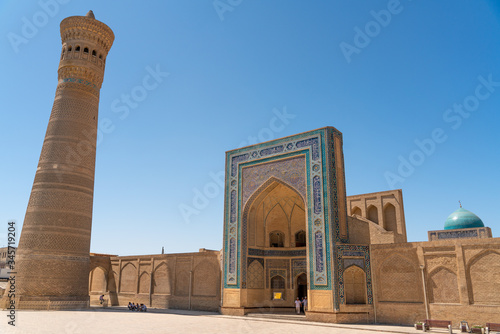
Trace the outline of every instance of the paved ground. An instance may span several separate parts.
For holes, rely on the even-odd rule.
[[[269,333],[290,334],[295,333],[306,334],[310,333],[321,334],[325,333],[334,334],[338,333],[355,334],[382,333],[422,333],[410,327],[378,325],[343,325],[319,323],[304,321],[303,315],[295,320],[289,316],[283,317],[277,316],[272,318],[255,316],[249,317],[237,317],[223,316],[217,313],[173,310],[150,310],[146,313],[131,312],[122,308],[111,308],[107,309],[94,309],[82,311],[16,311],[16,327],[8,325],[8,313],[0,310],[0,333],[90,333],[94,334],[103,333],[109,334],[114,333],[180,333],[184,334],[193,333],[224,333],[247,334]]]

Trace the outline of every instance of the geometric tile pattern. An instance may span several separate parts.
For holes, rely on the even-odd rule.
[[[373,295],[371,273],[369,246],[357,245],[339,244],[336,248],[337,257],[338,289],[340,304],[346,304],[344,286],[344,280],[343,276],[345,269],[353,265],[357,266],[364,270],[366,278],[367,304],[373,304]]]
[[[307,271],[307,261],[304,257],[304,259],[292,259],[292,285],[294,288],[295,284],[295,279],[299,274],[308,272]]]
[[[247,287],[250,289],[254,288],[255,289],[263,289],[264,287],[264,270],[263,266],[258,260],[254,260],[248,267],[248,283]]]
[[[270,178],[273,177],[277,178],[295,189],[305,200],[306,196],[305,163],[303,155],[272,163],[261,164],[249,167],[243,169],[242,177],[243,181],[242,192],[242,205],[244,206],[247,202],[250,196],[266,181]]]
[[[266,261],[266,287],[269,288],[270,286],[270,279],[274,276],[279,275],[283,277],[287,283],[287,288],[290,289],[290,261],[286,259],[270,259]]]
[[[330,250],[335,244],[339,234],[336,184],[335,159],[330,142],[334,135],[342,137],[336,129],[328,127],[232,151],[226,152],[226,167],[224,232],[224,288],[246,288],[247,257],[246,236],[246,212],[248,205],[262,191],[270,180],[285,184],[298,192],[304,199],[307,209],[308,246],[307,251],[310,267],[308,271],[309,276],[310,289],[331,289],[332,280],[331,273]],[[333,273],[333,280],[337,281],[337,274]],[[331,229],[334,234],[332,239]]]

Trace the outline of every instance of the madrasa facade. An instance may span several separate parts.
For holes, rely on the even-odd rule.
[[[373,323],[410,324],[425,319],[449,319],[456,325],[461,321],[476,323],[493,322],[500,315],[500,238],[492,238],[491,230],[473,213],[460,207],[445,220],[444,230],[428,231],[428,242],[407,242],[402,189],[346,197],[344,165],[341,133],[332,126],[226,152],[224,230],[222,251],[201,250],[195,253],[119,257],[94,254],[91,258],[89,289],[91,304],[98,304],[98,296],[104,294],[111,305],[127,305],[130,300],[155,307],[210,310],[230,315],[243,315],[256,312],[292,312],[296,297],[308,299],[307,320],[343,323]]]
[[[89,138],[80,136],[81,132],[95,130],[97,126],[97,108],[106,57],[114,38],[112,30],[89,13],[85,16],[69,17],[60,25],[63,44],[56,96],[29,203],[16,257],[17,269],[16,306],[22,309],[72,309],[100,305],[99,296],[104,295],[104,306],[126,306],[129,302],[142,303],[150,307],[217,311],[229,315],[244,315],[257,312],[293,312],[295,298],[307,297],[306,319],[340,323],[373,323],[410,324],[423,319],[448,319],[456,325],[463,320],[475,323],[495,322],[500,313],[500,238],[492,238],[491,230],[472,212],[460,208],[447,219],[443,230],[429,231],[429,242],[407,242],[402,189],[346,197],[342,133],[333,127],[327,127],[226,152],[223,246],[220,251],[202,249],[194,253],[123,256],[89,253],[95,159],[95,137],[86,156],[69,161],[59,152],[78,149]],[[5,308],[10,302],[5,293],[2,302]]]

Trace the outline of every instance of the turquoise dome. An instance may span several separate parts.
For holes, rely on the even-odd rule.
[[[446,219],[444,228],[445,230],[456,229],[473,228],[480,227],[484,227],[482,220],[478,216],[471,212],[462,208],[460,208],[454,212]]]

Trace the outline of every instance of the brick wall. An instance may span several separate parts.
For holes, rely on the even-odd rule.
[[[99,303],[98,298],[104,293],[109,305],[127,306],[129,302],[146,304],[151,307],[166,308],[189,309],[191,302],[191,309],[218,311],[220,303],[220,275],[219,252],[202,250],[198,253],[171,254],[118,257],[114,256],[104,257],[91,256],[90,288],[91,304],[95,305]]]
[[[399,244],[371,245],[371,253],[374,287],[374,299],[378,322],[397,324],[412,324],[427,317],[425,298],[426,296],[429,315],[430,319],[451,320],[456,328],[462,319],[472,324],[483,324],[489,322],[497,322],[500,317],[500,237],[491,239],[468,239]]]

